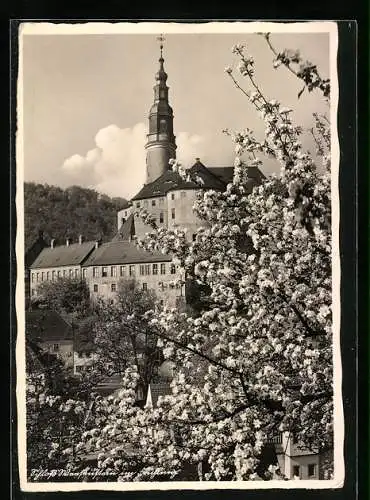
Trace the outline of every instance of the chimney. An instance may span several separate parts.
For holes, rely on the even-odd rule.
[[[100,246],[101,242],[101,238],[100,240],[96,240],[95,243],[95,249],[96,249]]]
[[[198,157],[194,159],[197,161],[195,162],[200,162],[200,158]]]
[[[67,238],[66,241],[66,246],[68,247],[70,244],[70,238]]]
[[[79,244],[81,245],[83,241],[83,235],[79,235]]]
[[[51,243],[50,244],[51,248],[54,248],[55,244],[55,239],[51,239]]]

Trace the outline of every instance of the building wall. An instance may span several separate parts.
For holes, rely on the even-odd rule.
[[[286,477],[292,480],[298,471],[299,478],[303,480],[314,479],[319,479],[319,454],[312,450],[304,449],[300,447],[299,443],[295,443],[293,439],[289,433],[283,433],[282,445],[282,449],[285,450],[284,457],[284,469],[283,471]],[[309,465],[313,466],[314,472],[311,476],[309,473]],[[280,465],[281,460],[279,460]]]
[[[146,199],[133,201],[133,208],[134,212],[138,213],[142,209],[146,210],[156,218],[156,224],[160,227],[168,227],[168,215],[167,198],[164,196],[159,196]],[[139,238],[143,238],[146,233],[153,230],[150,226],[146,225],[142,220],[140,216],[135,217],[135,228],[136,234]]]
[[[185,293],[185,287],[173,283],[180,278],[178,269],[175,268],[175,273],[171,273],[171,262],[157,262],[159,263],[131,264],[123,264],[104,266],[93,266],[83,267],[86,271],[86,278],[92,298],[114,299],[118,290],[120,280],[136,280],[141,288],[154,291],[159,301],[163,299],[163,304],[170,306],[175,306],[179,298],[184,297]],[[165,273],[161,274],[162,266],[164,266]],[[158,273],[154,274],[156,268]]]
[[[128,207],[117,212],[117,230],[119,230],[124,222],[129,216],[133,211],[133,207],[131,206],[132,207]]]
[[[41,343],[41,347],[46,351],[52,354],[57,355],[57,357],[63,361],[66,367],[73,367],[73,339],[63,340],[55,339],[51,340],[45,341]]]
[[[78,278],[82,277],[80,265],[76,265],[72,266],[65,266],[46,268],[33,269],[30,273],[30,284],[31,296],[37,295],[37,289],[40,284],[45,281],[55,281],[59,278]]]
[[[199,190],[185,189],[187,190],[174,190],[167,193],[168,217],[168,228],[172,229],[176,227],[187,229],[187,236],[190,242],[194,234],[198,228],[205,224],[203,220],[202,222],[195,214],[192,208],[196,199]]]

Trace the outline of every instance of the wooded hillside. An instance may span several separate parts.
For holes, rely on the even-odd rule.
[[[32,183],[26,182],[24,186],[25,249],[29,246],[38,235],[39,230],[43,230],[46,243],[54,238],[57,244],[63,243],[67,237],[76,242],[81,233],[85,240],[93,240],[100,237],[105,241],[110,239],[115,233],[117,229],[117,223],[116,212],[129,204],[124,198],[111,198],[95,191],[77,186],[73,186],[65,189],[55,186]]]

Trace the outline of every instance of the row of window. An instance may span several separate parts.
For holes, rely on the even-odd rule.
[[[132,277],[136,275],[136,264],[125,266],[111,266],[93,267],[93,278],[106,277],[117,277],[119,272],[119,276],[122,277],[126,276],[126,272],[128,271],[128,276]],[[166,274],[166,263],[156,264],[139,264],[139,273],[141,276],[148,275],[158,275],[159,273],[162,275]],[[174,264],[170,264],[170,274],[176,274],[176,267]],[[126,271],[126,267],[129,269]]]
[[[77,278],[81,276],[79,267],[74,269],[68,269],[47,271],[33,272],[31,274],[31,283],[39,282],[48,281],[52,280],[53,281],[60,278]],[[82,277],[86,279],[86,269],[82,269]]]
[[[149,204],[149,200],[143,200],[143,202],[139,201],[136,202],[136,208],[140,208],[142,206],[145,208],[147,208]],[[152,207],[157,206],[157,201],[156,199],[152,199],[150,202]],[[180,193],[180,197],[183,198],[187,197],[186,196],[186,191],[181,191]],[[159,202],[158,205],[161,206],[164,204],[164,198],[159,198]],[[175,200],[175,192],[171,193],[171,200]],[[125,214],[126,216],[126,211]]]
[[[31,274],[31,283],[54,280],[64,277],[75,278],[80,277],[82,271],[82,277],[86,279],[87,273],[87,268],[80,269],[76,268],[76,269],[33,272]],[[93,267],[93,278],[104,277],[115,277],[119,276],[122,277],[126,276],[126,267],[128,267],[128,275],[131,277],[135,276],[136,272],[136,264],[126,266],[111,266]],[[140,265],[139,269],[139,273],[141,276],[146,275],[156,275],[160,274],[162,275],[166,274],[166,264],[164,263],[159,264],[150,264]],[[170,274],[176,274],[176,267],[174,264],[170,264]]]
[[[115,283],[111,283],[110,286],[110,291],[112,292],[116,292],[117,290],[117,284]],[[93,288],[94,293],[98,293],[99,291],[99,285],[94,283]],[[143,290],[147,290],[148,289],[147,284],[148,283],[142,283],[142,288]]]

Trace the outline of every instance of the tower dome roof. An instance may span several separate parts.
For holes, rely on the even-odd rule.
[[[161,56],[159,60],[160,65],[159,69],[155,75],[155,79],[157,82],[161,82],[165,83],[167,80],[168,76],[164,69],[164,60],[162,56]]]

